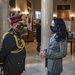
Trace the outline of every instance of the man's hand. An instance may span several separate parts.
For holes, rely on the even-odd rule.
[[[40,56],[45,57],[46,56],[46,52],[43,50],[41,50],[39,54]]]

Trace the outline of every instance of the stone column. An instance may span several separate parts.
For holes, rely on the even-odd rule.
[[[48,46],[50,36],[51,32],[50,29],[50,25],[52,20],[53,14],[53,0],[41,0],[41,50],[46,49]]]
[[[0,0],[0,40],[2,36],[6,31],[9,27],[9,23],[8,19],[9,15],[9,0]]]

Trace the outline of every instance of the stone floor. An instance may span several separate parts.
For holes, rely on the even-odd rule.
[[[45,62],[44,61],[45,59],[39,56],[36,50],[36,44],[37,44],[35,40],[34,43],[32,43],[26,44],[27,57],[26,60],[26,70],[21,74],[24,75],[46,75],[46,69],[44,64]],[[61,75],[75,75],[75,54],[72,55],[70,54],[70,50],[68,49],[70,49],[68,45],[68,47],[67,55],[63,60],[63,73],[62,71]]]
[[[41,58],[41,57],[37,55],[37,56],[28,57],[26,60],[27,60],[26,64],[26,68],[25,73],[24,71],[22,75],[46,75],[46,69],[44,65],[44,58]],[[69,54],[64,58],[63,63],[63,71],[61,75],[75,75],[75,55],[72,55],[72,56]],[[30,63],[27,63],[28,62]]]

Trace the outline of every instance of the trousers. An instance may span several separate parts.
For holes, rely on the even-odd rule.
[[[38,42],[37,45],[37,51],[40,52],[40,50],[41,42]]]
[[[51,73],[48,71],[47,70],[47,75],[60,75],[60,73]]]

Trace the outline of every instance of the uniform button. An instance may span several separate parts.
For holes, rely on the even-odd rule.
[[[20,64],[20,62],[17,63]]]

